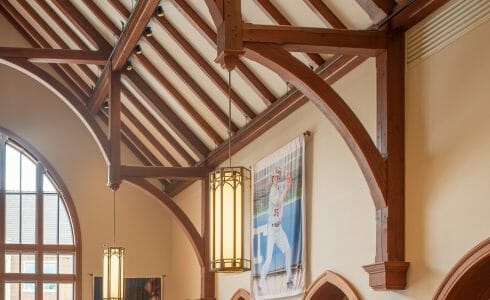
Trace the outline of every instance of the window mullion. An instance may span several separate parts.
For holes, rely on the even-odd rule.
[[[44,254],[42,250],[43,240],[43,206],[43,176],[44,170],[41,164],[38,162],[36,166],[36,239],[36,243],[38,251],[36,251],[37,258],[36,263],[36,274],[43,274],[43,264]],[[36,294],[36,299],[42,299],[43,295],[43,281],[39,279],[37,283]]]

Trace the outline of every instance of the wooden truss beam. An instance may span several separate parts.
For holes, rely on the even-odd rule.
[[[131,14],[122,34],[114,48],[101,76],[95,87],[94,92],[88,104],[90,111],[94,113],[99,110],[108,93],[110,82],[107,81],[108,73],[114,71],[121,71],[132,53],[146,26],[153,14],[159,2],[158,0],[149,0],[147,1],[139,1],[136,6],[133,13]]]
[[[77,50],[61,49],[30,48],[29,48],[0,47],[0,58],[24,58],[32,62],[43,63],[75,64],[90,64],[101,65],[105,64],[107,58],[105,53],[100,51]]]
[[[304,1],[316,15],[332,28],[345,29],[347,29],[343,22],[338,18],[322,0],[304,0]]]
[[[408,30],[423,19],[442,6],[450,0],[417,0],[411,1],[405,0],[400,4],[400,8],[397,10],[396,14],[389,22],[391,28],[401,30]]]
[[[163,167],[153,166],[149,167],[131,166],[121,166],[121,174],[123,178],[158,178],[170,179],[185,180],[195,180],[202,179],[208,176],[210,171],[210,167]]]
[[[386,32],[374,30],[363,30],[359,31],[355,30],[331,29],[285,26],[257,25],[245,23],[243,26],[243,42],[273,43],[279,45],[288,51],[301,52],[321,53],[355,55],[366,56],[375,56],[387,47],[387,41],[388,37]]]

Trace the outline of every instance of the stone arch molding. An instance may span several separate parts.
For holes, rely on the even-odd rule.
[[[247,290],[243,289],[238,289],[233,295],[231,298],[231,300],[249,300],[251,299],[251,295],[250,294]]]
[[[470,292],[474,293],[471,299],[489,299],[486,297],[490,297],[489,279],[490,277],[482,278],[481,271],[488,275],[490,272],[490,238],[487,238],[464,255],[453,268],[449,271],[436,292],[433,298],[435,300],[450,300],[459,299],[458,297],[461,293]],[[485,282],[478,282],[478,280],[471,280],[474,279],[482,279],[487,281]],[[481,291],[480,288],[486,286],[486,291]]]
[[[311,300],[316,293],[323,287],[328,284],[333,285],[345,294],[349,300],[359,300],[361,299],[354,290],[352,286],[341,276],[331,271],[327,270],[316,279],[308,288],[303,299],[304,300]]]

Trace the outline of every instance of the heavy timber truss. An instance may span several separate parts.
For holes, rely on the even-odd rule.
[[[215,298],[215,276],[208,271],[208,172],[227,158],[226,142],[188,102],[186,98],[159,71],[148,58],[133,51],[142,39],[156,52],[223,125],[227,126],[229,116],[221,110],[212,98],[154,37],[146,33],[148,23],[152,18],[173,38],[183,51],[223,93],[228,90],[227,83],[165,17],[155,14],[159,0],[138,1],[131,12],[117,0],[110,0],[110,4],[127,22],[122,30],[115,26],[106,14],[91,0],[82,1],[117,40],[113,47],[104,37],[70,1],[52,0],[50,6],[43,0],[34,0],[36,4],[78,48],[73,50],[26,0],[17,0],[15,6],[8,1],[0,1],[0,11],[33,48],[0,47],[0,62],[33,77],[50,89],[71,107],[94,137],[108,166],[108,185],[115,190],[123,180],[137,186],[161,202],[176,219],[191,241],[201,266],[201,299]],[[218,32],[213,30],[185,0],[172,0],[198,32],[217,50],[217,60],[222,66],[235,69],[245,81],[260,97],[267,108],[258,115],[234,90],[232,94],[233,104],[250,121],[241,128],[232,121],[232,153],[236,152],[308,101],[312,101],[337,129],[346,142],[359,164],[369,186],[376,210],[377,229],[375,263],[363,267],[369,274],[370,284],[375,290],[404,289],[409,262],[405,262],[404,209],[404,160],[404,32],[448,0],[356,0],[376,24],[367,30],[349,30],[324,2],[319,0],[303,0],[329,28],[310,28],[293,26],[270,0],[254,0],[276,25],[243,24],[240,0],[204,0]],[[369,57],[375,57],[377,73],[377,141],[373,142],[355,114],[331,87],[333,83]],[[218,147],[212,150],[167,106],[139,74],[127,71],[127,61],[131,57],[139,62],[171,94]],[[202,180],[202,231],[198,232],[187,216],[171,198],[196,180]],[[269,68],[296,88],[277,99],[268,88],[241,60],[242,56]],[[184,166],[169,153],[121,101],[122,95],[152,125],[183,158],[189,167]],[[121,163],[121,141],[142,161],[143,166],[128,166]],[[159,154],[169,162],[170,166],[163,166],[159,159],[123,121],[123,116],[130,121]],[[163,120],[195,155],[191,156],[157,119]],[[35,63],[47,63],[65,82],[61,82]],[[305,58],[316,68],[312,70],[289,52],[303,52]],[[96,118],[108,125],[108,136],[104,132]],[[165,189],[158,188],[148,179],[158,179]],[[35,21],[46,35],[40,34],[30,21]],[[29,21],[17,10],[20,6],[29,17]],[[151,106],[158,116],[149,113],[146,106]],[[109,111],[101,109],[107,98]],[[319,54],[333,54],[327,60]],[[92,88],[82,77],[94,83]],[[94,72],[88,65],[94,65],[98,72]],[[143,99],[144,105],[137,98]]]

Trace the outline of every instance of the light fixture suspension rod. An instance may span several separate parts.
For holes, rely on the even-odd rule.
[[[113,246],[117,245],[116,244],[116,198],[115,194],[116,194],[115,190],[113,190],[113,224]]]
[[[231,166],[231,103],[232,99],[231,101],[232,94],[231,96],[232,91],[231,86],[231,70],[228,70],[228,101],[229,99],[228,107],[229,117],[228,132],[229,136],[228,143],[229,165],[230,168]]]

